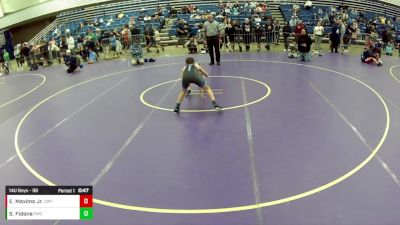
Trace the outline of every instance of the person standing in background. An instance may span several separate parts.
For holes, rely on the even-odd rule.
[[[321,47],[322,39],[324,32],[324,28],[321,24],[321,22],[319,22],[318,21],[317,26],[314,27],[314,32],[315,48],[316,54],[317,52],[319,56],[322,56],[322,49]]]
[[[71,50],[75,48],[75,41],[73,37],[68,33],[67,36],[67,40],[68,50]]]
[[[285,26],[284,26],[282,31],[284,39],[284,52],[289,51],[289,38],[291,34],[291,28],[289,22],[287,22]]]
[[[214,65],[214,63],[216,59],[217,65],[220,65],[220,49],[219,47],[221,35],[220,30],[220,26],[219,22],[215,21],[212,15],[209,15],[206,22],[205,22],[203,26],[204,28],[207,40],[207,44],[209,51],[210,58],[210,62],[209,65]],[[215,59],[214,61],[214,50],[215,48]]]

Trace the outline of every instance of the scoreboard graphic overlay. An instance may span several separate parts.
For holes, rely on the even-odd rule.
[[[93,190],[92,186],[6,186],[5,207],[6,210],[5,215],[6,220],[89,220],[93,219]]]

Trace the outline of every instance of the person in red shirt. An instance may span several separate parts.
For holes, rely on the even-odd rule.
[[[303,29],[306,30],[306,28],[303,22],[303,21],[300,20],[296,27],[295,28],[295,39],[297,43],[298,38],[301,34],[301,32]]]

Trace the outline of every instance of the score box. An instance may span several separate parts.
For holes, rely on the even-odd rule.
[[[5,216],[6,220],[89,220],[93,219],[93,190],[92,186],[6,186],[5,210],[6,208]]]

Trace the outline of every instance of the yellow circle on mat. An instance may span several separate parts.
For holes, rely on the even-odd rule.
[[[265,83],[251,78],[235,76],[209,76],[212,78],[232,78],[236,79],[247,80],[255,82],[265,87],[266,91],[265,95],[253,101],[247,103],[234,106],[223,107],[222,110],[230,110],[245,107],[259,102],[265,99],[269,96],[271,92],[271,88]],[[155,88],[171,83],[181,80],[182,79],[177,79],[175,80],[167,81],[153,86],[147,89],[141,93],[140,98],[141,102],[145,105],[152,108],[165,111],[173,111],[173,109],[166,108],[150,104],[144,98],[145,94],[154,89]],[[199,112],[214,112],[217,110],[213,109],[182,109],[181,112],[190,112],[194,113]]]
[[[357,79],[342,73],[321,67],[303,64],[278,61],[254,60],[225,60],[222,62],[250,62],[267,63],[286,64],[299,66],[303,66],[333,73],[350,79],[364,86],[374,94],[379,99],[383,106],[386,116],[386,120],[384,132],[377,145],[374,147],[369,156],[354,168],[343,175],[323,185],[299,194],[294,195],[271,201],[254,204],[221,208],[193,209],[182,209],[156,208],[140,206],[122,204],[99,199],[93,199],[94,203],[106,206],[122,209],[137,211],[157,213],[182,214],[198,214],[217,213],[232,212],[250,210],[276,205],[293,201],[315,194],[332,187],[350,177],[360,170],[369,162],[370,162],[380,149],[387,137],[390,125],[390,113],[386,103],[380,94],[374,89],[367,84]],[[19,123],[16,130],[14,139],[15,149],[21,162],[33,175],[46,184],[50,186],[55,186],[56,184],[46,178],[33,169],[23,156],[19,144],[19,132],[24,122],[32,112],[40,106],[54,97],[64,92],[81,85],[100,79],[132,71],[161,67],[171,65],[178,65],[181,63],[170,63],[168,64],[163,64],[126,70],[98,77],[70,86],[46,98],[31,108],[24,116]]]

